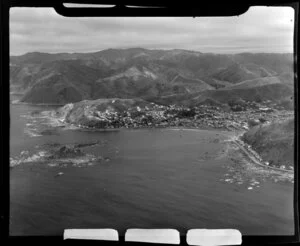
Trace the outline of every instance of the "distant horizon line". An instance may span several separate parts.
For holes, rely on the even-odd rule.
[[[140,49],[146,50],[161,51],[166,51],[179,50],[183,51],[199,53],[204,54],[214,54],[229,55],[246,54],[244,53],[255,54],[294,54],[294,52],[256,52],[252,51],[232,52],[203,52],[196,50],[192,50],[180,48],[166,48],[168,49],[160,48],[152,48],[134,47],[130,47],[128,48],[108,48],[99,50],[82,52],[66,52],[68,51],[62,52],[55,52],[35,51],[30,51],[20,54],[10,54],[10,56],[22,56],[33,53],[48,54],[54,54],[52,55],[59,54],[84,54],[95,53],[104,51],[109,50],[121,50]]]

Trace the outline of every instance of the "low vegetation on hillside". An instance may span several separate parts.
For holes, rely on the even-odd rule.
[[[63,104],[83,100],[93,100],[103,98],[140,98],[157,103],[187,105],[195,106],[207,102],[215,104],[226,104],[234,97],[249,101],[268,100],[278,101],[293,95],[293,54],[256,54],[244,53],[233,55],[205,53],[177,49],[171,50],[151,50],[138,48],[130,49],[109,49],[92,53],[69,53],[51,54],[34,52],[19,56],[10,56],[10,83],[11,93],[22,93],[23,97],[19,101],[31,103]],[[290,106],[287,102],[282,106]]]
[[[265,162],[271,166],[279,167],[281,166],[290,167],[294,166],[294,127],[294,119],[288,119],[284,121],[274,122],[264,125],[259,125],[255,126],[243,135],[242,140],[251,146],[262,158]]]

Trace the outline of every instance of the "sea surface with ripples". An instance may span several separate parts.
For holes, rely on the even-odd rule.
[[[181,129],[141,129],[110,131],[88,131],[65,125],[42,114],[31,114],[35,111],[51,110],[55,107],[12,104],[10,111],[11,116],[10,141],[10,235],[62,235],[65,228],[115,228],[122,236],[127,228],[176,228],[183,234],[190,228],[235,228],[247,235],[290,235],[294,234],[293,195],[293,174],[272,171],[251,162],[231,141],[235,133],[225,131]],[[53,159],[46,158],[53,149],[71,145],[80,147],[81,157]]]

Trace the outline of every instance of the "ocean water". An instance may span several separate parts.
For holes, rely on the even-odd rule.
[[[245,235],[292,235],[294,231],[293,196],[293,175],[268,170],[254,164],[232,143],[233,133],[208,130],[166,129],[142,129],[111,131],[84,131],[71,126],[66,126],[43,115],[32,116],[31,112],[37,110],[50,110],[52,107],[11,104],[10,150],[10,235],[62,235],[65,228],[115,228],[123,236],[127,228],[174,228],[185,234],[188,229],[197,228],[215,229],[220,228],[237,228]],[[67,144],[88,144],[80,149],[85,155],[76,158],[45,161],[44,157],[53,146],[63,146]]]

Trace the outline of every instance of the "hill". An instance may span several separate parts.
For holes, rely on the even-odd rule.
[[[293,73],[293,62],[294,64],[293,54],[289,53],[278,54],[274,53],[241,53],[235,55],[235,60],[237,63],[246,64],[250,64],[248,63],[254,64],[265,69],[275,75],[274,73],[280,74],[285,73]]]
[[[251,129],[242,136],[242,140],[248,144],[261,156],[264,161],[269,163],[270,166],[280,167],[282,165],[289,167],[294,167],[294,119],[289,119],[279,122],[274,122],[268,125],[256,126]]]
[[[91,98],[92,88],[96,80],[109,73],[109,70],[94,69],[85,65],[81,61],[75,60],[77,61],[60,60],[62,61],[56,61],[44,63],[36,66],[34,71],[30,73],[23,73],[20,78],[21,82],[12,83],[24,93],[24,95],[20,101],[34,103],[64,103],[80,101],[81,100]]]
[[[205,77],[204,77],[199,78],[207,84],[211,86],[216,89],[224,88],[225,87],[233,85],[231,83],[227,81],[223,81],[207,76]]]
[[[228,86],[223,90],[231,90],[242,89],[253,88],[268,85],[281,83],[280,79],[279,78],[274,76],[275,77],[265,77],[248,80],[243,81],[233,85]]]
[[[200,91],[211,90],[215,88],[204,81],[197,79],[187,78],[182,75],[176,75],[170,82],[170,84],[180,86],[184,86],[187,92],[198,92]]]
[[[241,101],[260,102],[265,100],[269,100],[275,103],[282,104],[282,105],[291,103],[288,99],[293,93],[293,89],[286,85],[279,83],[274,83],[261,86],[250,87],[246,88],[224,89],[213,90],[209,90],[188,95],[178,95],[170,96],[162,98],[156,102],[160,102],[164,104],[178,104],[187,105],[193,107],[201,104],[216,105],[220,106],[225,107],[232,101],[236,101],[243,100]]]
[[[291,54],[255,54],[245,53],[233,55],[223,55],[178,49],[168,50],[154,50],[139,48],[129,49],[109,49],[91,53],[63,53],[53,54],[34,52],[19,56],[11,56],[10,65],[10,87],[12,93],[24,93],[22,101],[34,103],[65,103],[88,99],[111,98],[153,98],[158,101],[174,101],[178,103],[198,103],[210,99],[218,103],[223,103],[230,100],[231,95],[243,97],[254,97],[250,93],[258,94],[257,99],[264,96],[258,91],[261,87],[266,86],[262,90],[266,93],[272,93],[265,98],[276,101],[282,97],[277,93],[273,91],[281,87],[277,85],[279,80],[283,86],[283,93],[285,97],[292,95],[284,92],[293,92],[293,58]],[[195,92],[199,96],[195,100]],[[177,96],[182,99],[176,101]],[[273,97],[278,94],[280,98]]]
[[[222,69],[218,72],[210,76],[221,81],[226,81],[235,84],[246,80],[250,80],[274,75],[277,74],[273,71],[268,71],[267,69],[254,64],[246,64],[236,63],[224,69]]]
[[[131,109],[132,108],[136,109],[137,107],[144,108],[146,105],[149,109],[153,105],[141,99],[106,99],[88,100],[84,100],[80,102],[72,104],[68,104],[63,107],[59,108],[52,116],[59,117],[64,121],[71,124],[88,127],[104,128],[109,121],[107,118],[109,115],[113,117],[115,113],[122,113]]]

